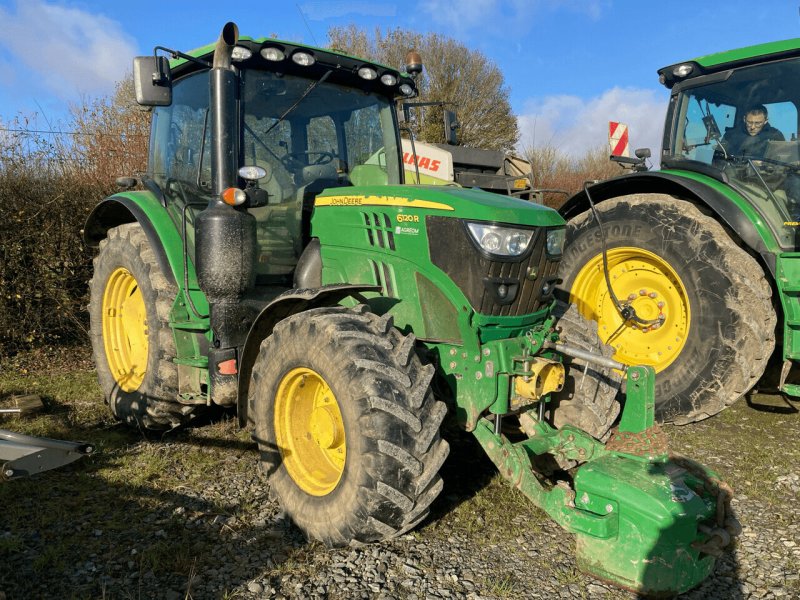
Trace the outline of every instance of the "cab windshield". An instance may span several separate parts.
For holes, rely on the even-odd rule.
[[[750,200],[774,232],[783,248],[795,247],[795,234],[800,224],[800,148],[797,140],[800,97],[800,58],[733,70],[729,77],[710,83],[684,88],[677,95],[669,146],[663,158],[690,170],[706,171],[710,168],[727,176],[730,185]]]
[[[266,186],[282,198],[293,194],[310,180],[324,180],[342,185],[383,184],[401,183],[401,164],[392,104],[388,98],[344,86],[265,71],[250,70],[243,73],[243,141],[240,164],[262,166],[270,173]]]

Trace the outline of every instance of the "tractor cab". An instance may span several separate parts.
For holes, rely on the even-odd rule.
[[[256,220],[256,284],[279,284],[289,279],[303,250],[310,240],[310,216],[315,196],[327,188],[369,184],[385,185],[403,183],[403,170],[394,104],[395,99],[417,94],[411,76],[334,52],[266,39],[240,38],[232,53],[232,82],[234,99],[225,115],[238,180],[229,182],[246,191],[245,208]],[[171,99],[154,108],[149,161],[146,184],[159,195],[176,225],[187,230],[189,256],[194,261],[194,219],[216,195],[212,179],[212,125],[210,67],[213,45],[186,54],[178,53],[179,58],[163,69]],[[149,57],[135,70],[142,75],[138,87],[146,93],[162,91],[150,81],[159,70],[158,59]]]
[[[784,250],[794,250],[795,234],[800,216],[800,143],[798,139],[800,96],[800,40],[789,40],[783,44],[772,60],[764,60],[761,47],[752,48],[755,58],[748,59],[746,49],[735,56],[723,53],[668,67],[659,71],[662,83],[673,90],[665,132],[662,164],[665,168],[698,172],[728,184],[751,202]]]

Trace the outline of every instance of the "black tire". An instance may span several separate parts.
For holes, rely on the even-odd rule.
[[[120,420],[139,427],[152,430],[170,429],[186,423],[196,414],[198,408],[179,404],[176,400],[178,391],[178,372],[173,359],[176,354],[174,338],[169,325],[169,316],[177,292],[161,271],[146,236],[138,223],[129,223],[110,229],[107,238],[100,242],[99,253],[95,258],[93,276],[90,282],[90,334],[99,382],[112,413]],[[143,301],[146,320],[139,331],[121,332],[130,336],[141,335],[147,339],[146,366],[140,384],[132,384],[122,375],[115,376],[109,363],[103,331],[104,318],[103,301],[108,286],[114,286],[112,275],[123,269],[133,278]]]
[[[405,336],[394,328],[391,318],[375,316],[362,305],[353,309],[330,307],[309,310],[281,321],[262,345],[253,370],[249,399],[249,417],[261,454],[262,466],[268,475],[270,488],[292,520],[310,537],[331,546],[372,542],[400,535],[423,520],[443,486],[439,471],[450,449],[440,435],[440,426],[446,414],[445,404],[434,399],[429,387],[435,368],[422,364],[415,352],[413,335]],[[278,447],[275,422],[276,404],[285,401],[275,400],[281,385],[296,369],[310,369],[329,385],[339,409],[347,454],[337,483],[325,493],[310,493],[293,478],[284,461],[284,450]],[[304,432],[307,425],[298,418],[297,425]]]
[[[675,307],[666,307],[670,314],[683,314],[683,344],[674,346],[663,344],[651,350],[644,338],[631,338],[631,347],[638,343],[652,351],[668,350],[677,353],[662,363],[639,361],[656,367],[656,419],[662,422],[684,424],[701,420],[715,414],[738,399],[754,386],[764,371],[774,348],[776,316],[771,300],[771,289],[758,262],[738,245],[715,219],[704,214],[692,203],[667,196],[654,194],[625,196],[598,204],[609,252],[645,251],[672,270],[681,281],[684,291],[682,304],[689,310],[682,313]],[[602,250],[599,230],[591,212],[587,211],[568,222],[566,248],[558,274],[563,280],[560,293],[572,302],[596,302],[597,298],[582,298],[575,281],[584,266],[598,259]],[[616,328],[616,323],[604,322],[603,316],[593,313],[601,326],[601,336]],[[620,290],[614,287],[621,302],[626,300],[625,293],[637,294],[636,289]],[[622,344],[615,344],[618,359],[626,362],[620,351]],[[633,277],[636,271],[632,267],[626,277]],[[644,268],[641,274],[651,276]]]
[[[581,429],[600,440],[605,440],[620,411],[619,395],[622,384],[622,373],[612,369],[588,363],[581,359],[564,356],[566,371],[563,389],[551,395],[551,422],[557,429],[567,424],[572,425]],[[613,356],[613,348],[602,342],[597,333],[597,323],[586,319],[579,313],[575,305],[569,305],[557,300],[554,313],[559,319],[556,326],[561,343],[607,357]]]

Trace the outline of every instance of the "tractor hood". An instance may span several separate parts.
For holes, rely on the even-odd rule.
[[[421,210],[432,213],[455,218],[539,227],[555,227],[564,225],[565,221],[556,211],[547,207],[529,202],[480,190],[455,187],[402,185],[365,186],[327,189],[318,196],[314,206],[374,206],[393,207],[401,212]]]

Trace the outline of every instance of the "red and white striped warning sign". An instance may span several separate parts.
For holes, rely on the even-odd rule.
[[[611,155],[618,156],[624,156],[629,157],[630,155],[628,131],[628,126],[622,123],[610,121],[609,126],[608,140]]]

